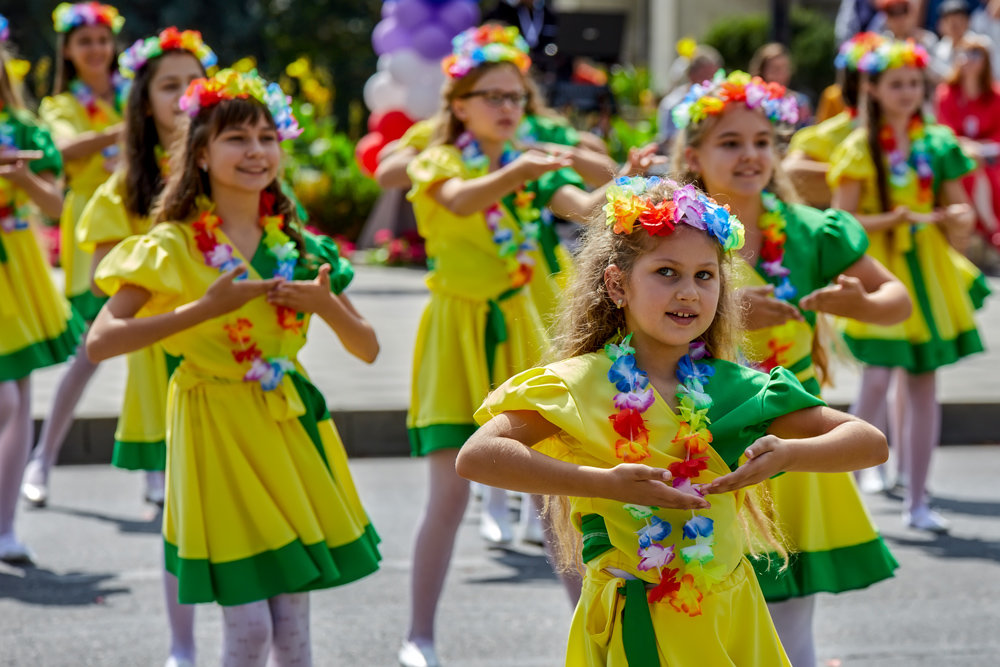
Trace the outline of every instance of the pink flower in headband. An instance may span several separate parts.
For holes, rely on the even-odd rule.
[[[840,46],[834,63],[836,68],[858,71],[860,62],[863,57],[883,43],[886,39],[881,35],[874,32],[863,32],[855,35]]]
[[[125,23],[125,19],[121,16],[115,7],[97,2],[83,2],[72,4],[64,2],[56,7],[52,14],[54,28],[57,33],[67,33],[73,29],[82,26],[95,26],[102,25],[111,29],[114,34],[118,34]]]
[[[240,99],[255,99],[267,108],[274,120],[280,140],[294,139],[302,132],[292,112],[289,98],[276,83],[269,83],[253,71],[244,74],[231,69],[225,69],[208,78],[202,78],[192,81],[187,90],[178,102],[179,108],[193,118],[203,109],[211,107],[225,100]]]
[[[119,56],[119,70],[126,78],[134,78],[136,74],[148,61],[158,57],[169,51],[187,51],[197,58],[204,69],[208,69],[217,63],[217,58],[213,51],[203,42],[201,33],[193,30],[179,31],[176,27],[172,26],[161,31],[158,35],[138,40]]]
[[[453,37],[453,53],[442,60],[442,69],[449,78],[462,78],[476,67],[487,62],[511,62],[523,73],[527,72],[531,64],[528,54],[529,46],[516,27],[488,24],[466,30]]]
[[[760,109],[773,124],[779,122],[793,124],[798,121],[798,107],[794,99],[782,85],[772,82],[766,82],[759,77],[752,77],[743,71],[733,71],[727,77],[723,70],[719,70],[712,81],[693,85],[685,98],[672,112],[673,121],[678,128],[683,129],[690,125],[696,125],[709,116],[720,115],[730,104],[743,104],[749,109]]]
[[[858,63],[858,70],[870,75],[881,73],[889,69],[894,69],[904,67],[911,67],[919,69],[925,69],[929,62],[929,55],[925,48],[911,39],[904,41],[888,39],[864,55]]]

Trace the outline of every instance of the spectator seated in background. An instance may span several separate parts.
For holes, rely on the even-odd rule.
[[[919,8],[916,0],[876,0],[875,7],[885,13],[885,24],[882,34],[887,37],[902,40],[911,39],[925,48],[930,56],[930,61],[927,72],[934,82],[940,81],[950,73],[950,69],[947,63],[943,63],[934,55],[938,40],[935,34],[919,26]]]
[[[795,127],[801,128],[813,123],[812,105],[808,97],[804,94],[791,89],[790,84],[793,73],[793,65],[789,51],[783,44],[775,42],[760,47],[751,58],[748,69],[751,76],[759,76],[766,82],[777,83],[786,88],[794,98],[799,110],[799,120]]]
[[[948,81],[938,86],[935,97],[938,121],[951,128],[959,138],[963,151],[976,159],[979,167],[961,180],[973,203],[978,217],[977,228],[981,236],[996,249],[1000,250],[1000,155],[1000,85],[993,80],[989,43],[983,36],[968,35],[958,43],[955,52],[955,69]]]
[[[672,117],[672,111],[685,97],[693,84],[703,82],[711,79],[717,70],[724,66],[723,59],[720,53],[713,47],[706,45],[698,45],[688,60],[685,80],[663,97],[658,107],[657,115],[659,132],[657,140],[660,145],[660,152],[667,155],[670,150],[670,144],[678,131]]]
[[[978,0],[972,12],[970,22],[970,28],[973,32],[988,37],[993,45],[991,53],[991,64],[995,80],[1000,74],[1000,51],[997,47],[1000,43],[1000,0]]]
[[[967,35],[975,34],[970,29],[970,8],[967,0],[946,0],[938,7],[938,15],[937,30],[940,38],[935,48],[934,54],[938,61],[952,69],[955,65],[956,45]],[[993,48],[992,41],[987,37],[983,36],[988,46],[988,52],[992,52]]]

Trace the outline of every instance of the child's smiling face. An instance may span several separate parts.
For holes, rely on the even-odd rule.
[[[768,186],[774,173],[773,127],[761,111],[748,109],[742,105],[733,105],[721,114],[696,148],[692,146],[685,148],[685,159],[692,170],[700,175],[708,193],[715,198],[755,196]]]

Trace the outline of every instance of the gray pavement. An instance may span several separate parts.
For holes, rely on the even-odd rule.
[[[37,553],[38,568],[21,569],[0,564],[0,666],[65,667],[125,665],[159,667],[165,658],[167,639],[160,589],[160,544],[157,515],[140,503],[141,477],[94,465],[57,467],[52,476],[52,504],[47,510],[21,510],[18,531]],[[882,496],[870,497],[872,514],[901,564],[897,577],[860,592],[820,597],[816,621],[820,665],[827,667],[983,667],[1000,665],[1000,497],[996,489],[1000,453],[991,446],[954,446],[939,450],[932,481],[937,506],[953,523],[952,536],[936,537],[901,528],[898,501]],[[560,664],[571,609],[537,547],[519,546],[510,550],[487,550],[477,536],[478,507],[473,503],[461,529],[454,563],[439,615],[439,650],[448,667],[540,667]],[[411,539],[425,497],[425,464],[403,457],[353,460],[352,469],[369,513],[383,538],[384,565],[379,573],[347,587],[312,594],[312,633],[316,667],[390,667],[406,623]],[[217,664],[220,647],[220,611],[205,604],[198,609],[197,634],[201,665]]]

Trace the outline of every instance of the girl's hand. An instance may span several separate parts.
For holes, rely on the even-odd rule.
[[[960,250],[964,250],[971,241],[976,219],[976,215],[973,207],[965,203],[956,203],[939,210],[941,217],[939,223],[943,232],[951,245]]]
[[[746,327],[752,330],[782,325],[789,320],[804,321],[804,317],[796,306],[773,297],[774,285],[747,287],[738,290],[739,297],[747,314],[746,319]]]
[[[671,473],[667,470],[644,465],[624,463],[603,471],[604,481],[600,496],[626,503],[655,506],[673,509],[707,509],[711,505],[700,496],[679,491],[670,485]]]
[[[246,266],[240,266],[226,272],[217,278],[198,301],[208,318],[217,317],[236,310],[251,300],[267,293],[283,281],[280,277],[264,280],[237,280],[238,276],[246,275]]]
[[[928,213],[920,213],[912,211],[908,211],[905,219],[909,222],[919,224],[938,224],[943,221],[944,216],[942,210],[936,210]]]
[[[16,185],[23,185],[29,175],[28,162],[42,157],[41,151],[12,151],[0,151],[0,177],[5,179]]]
[[[529,149],[516,158],[511,164],[511,168],[518,174],[522,181],[532,181],[537,179],[548,172],[571,166],[571,159],[565,155],[550,154],[539,150]]]
[[[846,317],[853,317],[868,298],[868,294],[860,280],[854,276],[840,275],[834,284],[816,290],[801,299],[798,304],[802,309],[826,313]]]
[[[701,486],[701,491],[706,494],[719,494],[754,485],[786,470],[788,462],[787,446],[784,440],[774,435],[768,434],[757,440],[749,447],[745,451],[748,461],[742,465],[735,471],[717,478],[707,484]]]
[[[325,300],[331,298],[330,285],[330,279],[331,265],[327,263],[322,265],[316,278],[310,281],[286,281],[278,284],[268,292],[267,299],[269,303],[290,308],[298,312],[316,313],[322,306]]]
[[[647,174],[653,166],[667,163],[667,158],[657,153],[659,145],[654,142],[642,147],[638,147],[629,149],[627,162],[620,175],[625,176],[635,176]]]

